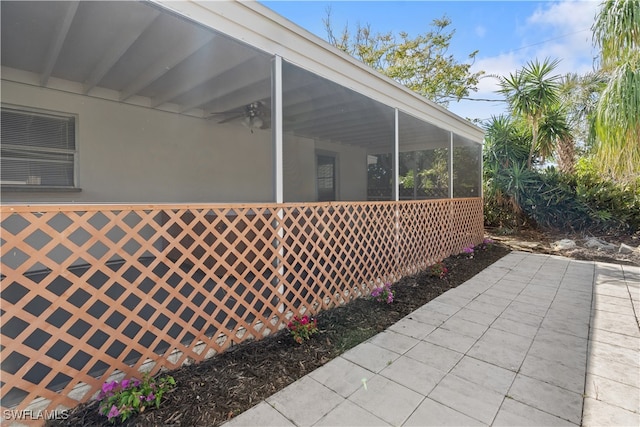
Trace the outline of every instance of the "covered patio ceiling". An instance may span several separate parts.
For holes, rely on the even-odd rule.
[[[139,1],[1,1],[1,54],[3,79],[68,91],[89,96],[227,123],[242,119],[249,104],[260,102],[269,113],[271,102],[271,55],[244,44],[150,2]],[[388,146],[393,140],[393,117],[391,108],[335,83],[291,66],[283,95],[283,114],[285,131],[302,136],[371,148]],[[415,135],[416,139],[440,140],[443,130],[418,120],[406,121],[405,135]]]

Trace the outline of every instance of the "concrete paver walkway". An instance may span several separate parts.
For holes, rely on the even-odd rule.
[[[225,426],[396,426],[465,425],[526,426],[577,425],[592,426],[615,425],[640,426],[640,267],[633,267],[573,260],[556,256],[512,252],[462,285],[443,294],[374,337],[352,349],[228,422]]]

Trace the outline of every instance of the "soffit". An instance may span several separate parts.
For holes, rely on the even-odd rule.
[[[248,104],[259,101],[270,107],[271,87],[271,59],[278,49],[267,52],[240,42],[199,23],[203,12],[187,17],[150,2],[76,1],[59,2],[43,1],[1,1],[1,57],[3,70],[19,70],[28,84],[74,91],[79,93],[171,112],[226,122],[225,112],[243,112]],[[327,78],[303,79],[299,82],[285,82],[284,107],[285,127],[295,134],[369,147],[389,145],[393,140],[393,118],[390,107],[350,89],[359,87],[355,81],[344,80],[342,86]],[[257,19],[261,21],[253,31],[276,36],[283,28],[281,19],[260,15],[246,22],[243,15],[228,13],[223,22],[243,21],[248,26]],[[277,46],[287,44],[303,50],[311,44],[317,49],[328,49],[318,41],[302,37],[299,28],[288,28],[288,40],[282,40]],[[448,117],[441,110],[407,93],[407,110],[414,109]],[[329,56],[345,69],[339,73],[374,73],[329,51]],[[259,5],[247,6],[237,2],[214,3],[207,7],[219,7],[225,12],[254,11]],[[379,91],[398,91],[397,87],[376,77]],[[425,129],[418,123],[410,122],[414,134],[424,136]],[[242,32],[253,42],[251,31]],[[3,73],[3,78],[9,78],[16,73]],[[174,3],[181,6],[190,2]]]

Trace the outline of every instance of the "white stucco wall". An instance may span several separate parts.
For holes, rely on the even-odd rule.
[[[324,141],[319,141],[316,145],[316,149],[325,152],[332,152],[337,154],[337,184],[338,200],[345,201],[367,201],[367,151],[363,148],[346,145],[341,145]]]
[[[214,120],[206,120],[54,90],[2,80],[2,103],[7,106],[33,108],[77,115],[77,184],[82,190],[78,192],[2,192],[2,202],[55,203],[155,203],[270,202],[274,200],[271,130],[256,130],[252,133],[238,123],[217,124]]]
[[[336,157],[337,200],[344,201],[367,201],[367,153],[365,149],[357,147],[299,137],[289,134],[285,134],[284,141],[284,158],[283,162],[284,178],[284,202],[313,202],[317,200],[316,181],[316,154],[331,155]]]

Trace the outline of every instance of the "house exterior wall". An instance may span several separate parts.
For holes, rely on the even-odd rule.
[[[2,80],[2,103],[6,105],[77,115],[77,153],[76,182],[81,191],[73,192],[2,192],[2,203],[170,203],[265,202],[273,201],[273,150],[270,130],[237,129],[242,125],[236,123],[218,124],[213,120],[206,120],[49,89]]]
[[[344,145],[340,145],[323,141],[319,141],[315,148],[325,152],[336,153],[337,157],[337,181],[338,200],[345,201],[358,201],[367,200],[367,152],[363,148]]]
[[[337,200],[344,201],[362,201],[367,199],[367,152],[364,148],[343,145],[325,141],[316,141],[312,139],[285,134],[284,141],[284,165],[283,169],[284,181],[284,198],[286,202],[313,202],[317,200],[316,181],[316,157],[318,153],[331,155],[336,157]]]

